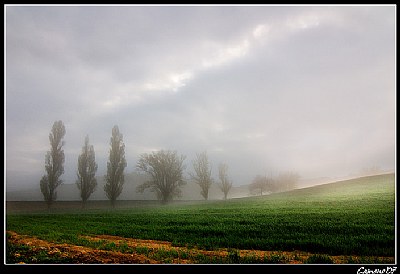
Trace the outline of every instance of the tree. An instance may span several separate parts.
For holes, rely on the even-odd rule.
[[[362,169],[361,175],[366,176],[375,175],[383,173],[383,171],[379,166],[373,165],[374,166],[367,167]]]
[[[118,125],[115,125],[112,130],[112,136],[110,140],[110,145],[109,160],[107,163],[107,173],[105,176],[106,184],[104,185],[104,189],[109,200],[111,201],[112,207],[115,207],[116,200],[121,193],[123,188],[124,180],[124,170],[127,165],[125,158],[125,146],[123,142],[123,135],[119,131]]]
[[[266,176],[266,191],[271,193],[276,192],[278,188],[277,187],[277,180],[275,179],[271,176]]]
[[[298,181],[300,177],[297,173],[288,171],[286,172],[280,173],[276,181],[278,191],[287,191],[295,189],[297,186]]]
[[[253,180],[249,187],[250,192],[252,193],[256,192],[257,194],[259,191],[260,195],[263,195],[263,192],[267,191],[267,180],[266,176],[257,175]]]
[[[221,182],[219,185],[219,186],[221,190],[224,194],[224,200],[228,199],[227,198],[227,196],[232,186],[232,184],[229,180],[227,176],[227,173],[228,167],[226,164],[222,163],[219,166],[219,178]]]
[[[194,170],[195,170],[195,174],[190,173],[191,178],[195,181],[195,183],[199,185],[201,189],[201,195],[205,198],[203,199],[208,200],[208,196],[209,190],[213,182],[213,180],[211,177],[211,168],[209,165],[207,154],[206,152],[203,152],[199,154],[196,154],[196,159],[192,162]]]
[[[149,188],[151,192],[155,192],[158,200],[165,204],[173,200],[174,197],[181,197],[181,187],[187,183],[183,179],[183,171],[185,167],[183,164],[185,157],[184,155],[178,156],[176,151],[166,151],[162,150],[157,152],[153,152],[150,154],[142,154],[138,162],[137,167],[140,170],[150,175],[150,179],[137,187],[136,191],[142,193]]]
[[[56,188],[63,183],[60,177],[64,172],[64,167],[63,167],[65,159],[64,152],[62,148],[65,143],[63,140],[66,132],[65,127],[62,121],[55,121],[50,132],[49,137],[51,148],[46,154],[45,159],[45,169],[47,174],[42,176],[40,183],[40,188],[49,209],[57,197]]]
[[[272,179],[272,177],[263,176],[261,175],[257,175],[249,186],[250,193],[258,193],[263,196],[263,192],[274,192],[276,189],[276,185],[275,180]]]
[[[85,138],[85,143],[82,148],[82,152],[78,159],[78,169],[77,176],[78,178],[76,182],[77,186],[80,191],[80,195],[82,200],[82,207],[85,207],[86,203],[90,196],[95,190],[97,185],[97,181],[95,177],[96,172],[98,167],[95,160],[95,156],[94,147],[91,145],[89,145],[89,138],[87,135]]]

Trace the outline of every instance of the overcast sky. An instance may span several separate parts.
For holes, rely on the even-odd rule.
[[[303,178],[326,176],[344,176],[372,166],[388,169],[395,168],[395,68],[395,39],[396,5],[368,6],[267,6],[135,6],[6,6],[5,113],[7,187],[13,188],[25,184],[37,185],[44,174],[45,154],[51,148],[48,137],[55,120],[63,120],[66,129],[64,182],[76,181],[77,160],[87,134],[95,150],[99,176],[105,174],[112,128],[116,124],[123,135],[127,164],[126,173],[134,172],[140,154],[160,150],[174,150],[186,156],[186,175],[191,169],[196,153],[207,151],[213,170],[213,177],[217,179],[218,163],[225,162],[229,167],[228,174],[235,185],[248,183],[258,174],[276,174],[286,171],[295,171]]]

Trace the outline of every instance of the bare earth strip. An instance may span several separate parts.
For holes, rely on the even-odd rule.
[[[53,254],[57,254],[61,257],[73,259],[74,263],[81,264],[163,264],[164,262],[155,260],[142,254],[132,253],[124,253],[116,251],[109,251],[82,246],[66,244],[60,244],[49,242],[25,235],[20,235],[12,231],[6,231],[11,235],[8,239],[11,243],[30,246],[34,250],[45,250],[49,255]],[[137,248],[145,248],[153,254],[160,250],[167,251],[174,251],[181,254],[187,254],[186,259],[178,258],[174,258],[168,263],[175,264],[195,264],[192,258],[198,255],[214,257],[224,257],[228,256],[228,249],[222,249],[215,251],[202,250],[197,248],[191,248],[172,246],[172,242],[162,241],[134,239],[108,235],[99,235],[94,237],[86,236],[82,237],[92,242],[114,243],[117,247],[123,245],[129,247],[133,250]],[[275,256],[285,256],[285,264],[302,264],[311,256],[316,254],[300,251],[272,251],[250,250],[238,250],[241,257],[256,257],[261,258]],[[335,264],[346,264],[349,256],[329,256]],[[370,257],[390,263],[394,263],[394,257]],[[358,261],[359,256],[351,256],[353,260]]]
[[[12,236],[8,239],[13,243],[19,245],[23,244],[29,246],[35,250],[45,250],[49,255],[57,253],[60,257],[64,257],[72,258],[75,263],[80,264],[157,264],[158,262],[150,259],[145,256],[138,254],[126,254],[119,252],[99,250],[87,247],[67,244],[60,244],[49,242],[25,235],[18,235],[17,233],[10,231],[6,231]]]

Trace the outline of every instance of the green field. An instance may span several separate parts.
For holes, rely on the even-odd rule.
[[[27,213],[7,211],[6,222],[6,229],[21,234],[31,235],[54,242],[81,245],[90,245],[90,243],[82,240],[81,235],[112,235],[130,238],[171,241],[175,246],[196,247],[207,250],[214,250],[219,248],[288,251],[298,250],[321,254],[359,256],[395,256],[395,174],[384,174],[312,187],[282,193],[221,201],[208,201],[178,202],[166,205],[156,205],[152,203],[136,203],[136,206],[128,208],[89,208],[85,210],[69,209],[58,209],[38,211]]]

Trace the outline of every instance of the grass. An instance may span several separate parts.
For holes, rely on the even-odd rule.
[[[94,244],[83,240],[79,235],[112,235],[133,238],[171,241],[177,246],[196,247],[208,250],[220,248],[229,248],[230,252],[228,258],[230,264],[238,260],[236,250],[243,249],[287,251],[299,250],[330,255],[387,256],[395,256],[395,178],[393,174],[368,177],[270,195],[220,201],[197,202],[182,204],[177,203],[161,206],[140,205],[134,208],[81,210],[77,212],[70,210],[59,210],[30,213],[6,213],[6,229],[55,242],[88,245]],[[329,257],[317,256],[309,261],[320,263],[329,262]],[[264,258],[271,262],[282,262],[284,258]],[[118,247],[106,246],[111,249]]]

